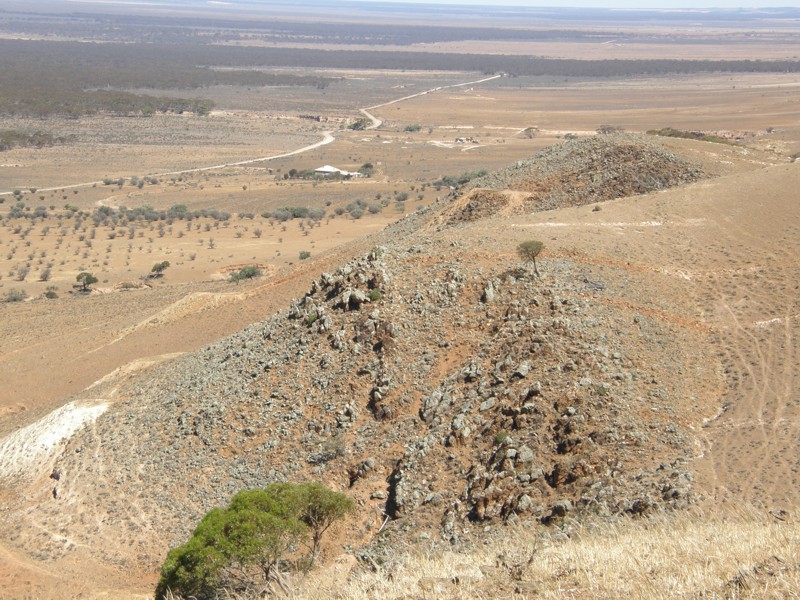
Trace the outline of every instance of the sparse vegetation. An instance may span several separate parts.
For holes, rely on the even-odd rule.
[[[624,128],[620,126],[604,124],[599,126],[596,130],[598,134],[605,135],[620,133],[624,132]]]
[[[386,564],[354,572],[349,578],[336,578],[332,572],[314,572],[292,595],[299,600],[323,597],[367,598],[397,598],[431,589],[430,597],[460,597],[491,598],[503,596],[561,599],[569,589],[569,598],[659,598],[663,597],[712,598],[795,598],[800,596],[800,548],[797,524],[775,520],[763,514],[747,514],[704,516],[670,513],[639,519],[615,518],[568,521],[570,536],[551,537],[551,531],[519,526],[505,529],[501,536],[458,553],[417,548],[395,556]]]
[[[800,597],[794,512],[710,523],[699,516],[701,496],[716,509],[707,478],[692,476],[699,423],[720,419],[701,431],[708,464],[733,502],[779,506],[792,499],[791,481],[780,481],[790,434],[781,445],[731,423],[752,420],[746,366],[765,376],[786,371],[785,351],[757,355],[751,338],[767,349],[790,342],[794,239],[786,154],[796,151],[791,75],[661,77],[658,73],[732,67],[702,60],[627,61],[642,45],[597,45],[595,25],[560,31],[501,23],[476,28],[473,12],[448,26],[209,19],[226,13],[225,2],[207,6],[207,16],[187,14],[180,24],[139,5],[135,16],[27,14],[24,8],[0,17],[0,115],[18,140],[1,155],[7,188],[0,191],[6,431],[36,421],[58,399],[119,399],[104,417],[56,445],[8,489],[4,518],[16,552],[27,559],[10,563],[7,595],[152,596],[154,581],[132,579],[117,568],[129,565],[135,574],[165,560],[165,543],[183,544],[169,553],[158,589],[170,598],[259,599],[264,597]],[[313,478],[347,486],[359,513],[341,538],[324,532],[338,516],[322,519],[299,508],[297,485],[232,496],[244,486]],[[618,118],[637,132],[662,119],[667,105],[675,123],[718,128],[721,137],[743,136],[740,150],[640,136],[591,135],[598,123]],[[592,57],[587,46],[616,54],[621,60],[541,61],[538,57],[471,54],[492,40],[558,41],[558,50]],[[766,55],[784,51],[782,16],[769,12],[770,27],[748,27],[749,60],[734,68],[783,71]],[[677,39],[650,28],[646,35],[648,56],[714,54],[739,35],[690,46],[705,34],[685,30]],[[674,193],[642,195],[704,178],[700,164],[725,177]],[[374,178],[317,177],[312,168],[330,163]],[[432,38],[450,46],[449,57],[405,45]],[[46,488],[37,465],[57,465],[67,476]],[[675,248],[692,257],[692,278],[685,286]],[[91,498],[99,519],[84,519],[77,496]],[[346,64],[350,74],[338,85],[324,68]],[[703,308],[708,299],[727,298],[725,316]],[[156,353],[165,362],[144,372],[132,368]],[[384,124],[373,130],[358,108],[371,108]],[[238,331],[254,308],[266,322]],[[786,386],[763,385],[773,406]],[[198,355],[167,361],[168,353],[204,348]],[[764,485],[736,486],[739,471]],[[705,14],[670,15],[670,21],[706,19]],[[738,409],[716,416],[721,398]],[[777,122],[775,136],[763,136],[765,122]],[[617,134],[617,124],[596,127],[599,134]],[[705,101],[714,97],[712,117],[705,124]],[[389,52],[370,51],[368,44],[393,44]],[[272,68],[272,64],[303,64],[314,69]],[[758,463],[735,459],[751,448]],[[70,152],[48,146],[79,141]]]
[[[451,187],[457,187],[465,184],[474,179],[485,176],[488,172],[486,169],[477,169],[463,172],[461,175],[453,177],[454,176],[445,176],[432,184],[438,189],[444,186]]]
[[[76,136],[53,136],[52,134],[40,131],[35,131],[30,133],[18,130],[0,129],[0,151],[5,151],[17,147],[28,147],[41,148],[58,144],[64,144],[74,140]],[[32,188],[30,193],[35,193],[36,188]]]

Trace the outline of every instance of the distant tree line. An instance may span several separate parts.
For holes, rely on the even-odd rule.
[[[157,112],[187,112],[208,113],[214,103],[206,99],[166,97],[127,91],[133,89],[174,90],[190,90],[216,85],[287,86],[309,86],[323,89],[335,79],[309,75],[271,74],[256,70],[242,62],[215,59],[215,46],[192,48],[184,46],[101,44],[39,41],[0,40],[0,115],[46,116],[53,114],[72,116],[105,112],[122,115],[148,115]],[[233,70],[221,70],[207,65],[241,67]]]
[[[466,71],[489,73],[505,73],[515,76],[540,76],[585,77],[589,78],[671,74],[686,74],[710,72],[800,72],[800,61],[782,60],[765,61],[743,60],[688,60],[666,59],[630,60],[593,60],[559,59],[509,55],[457,54],[441,54],[418,52],[382,52],[269,47],[256,49],[223,47],[217,60],[243,60],[243,56],[234,56],[234,51],[242,51],[249,55],[249,59],[262,66],[284,66],[334,68],[355,68],[372,69]]]
[[[124,115],[147,115],[156,112],[206,112],[214,105],[208,100],[159,97],[127,90],[188,90],[215,85],[278,86],[294,85],[324,88],[337,79],[306,75],[265,73],[262,67],[295,67],[430,70],[506,73],[512,76],[546,76],[589,78],[712,72],[800,72],[800,61],[704,60],[653,59],[649,60],[604,60],[592,61],[499,55],[356,51],[269,47],[245,47],[216,45],[135,44],[0,40],[0,114],[43,116],[54,114],[77,116],[103,111]]]

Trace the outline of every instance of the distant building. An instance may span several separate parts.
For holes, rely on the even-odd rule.
[[[329,165],[325,165],[321,167],[316,169],[315,170],[315,174],[327,177],[342,173],[343,172],[339,169]]]
[[[329,165],[325,165],[314,170],[315,175],[323,177],[330,177],[339,176],[345,178],[363,177],[363,174],[359,172],[349,172]]]

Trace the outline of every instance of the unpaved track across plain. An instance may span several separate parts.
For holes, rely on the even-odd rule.
[[[375,129],[381,126],[383,122],[368,111],[388,106],[434,93],[445,90],[479,84],[501,78],[504,75],[495,75],[478,80],[445,86],[441,86],[430,89],[383,103],[360,109],[361,113],[373,123],[365,129]]]
[[[726,203],[719,202],[710,219],[719,225],[708,250],[734,267],[707,276],[699,282],[709,322],[715,327],[723,373],[722,414],[704,428],[706,447],[697,465],[701,480],[713,500],[728,503],[746,502],[765,509],[791,510],[800,504],[800,458],[796,443],[800,436],[800,392],[798,388],[797,341],[800,334],[800,247],[800,219],[792,193],[800,183],[800,164],[763,170],[757,174],[738,193],[732,192]],[[781,170],[788,178],[771,176]]]
[[[154,173],[148,176],[155,177],[165,177],[193,173],[203,172],[233,167],[245,166],[257,163],[271,161],[294,156],[311,151],[332,143],[336,140],[332,131],[324,131],[322,140],[294,150],[279,154],[233,162],[179,170]],[[375,129],[381,126],[383,122],[368,111],[444,90],[478,84],[497,79],[504,75],[495,75],[478,80],[438,87],[369,107],[358,110],[372,122],[368,129]],[[37,191],[44,192],[71,189],[75,189],[103,185],[101,180],[81,183],[42,188]],[[11,195],[12,191],[0,192],[0,196]]]

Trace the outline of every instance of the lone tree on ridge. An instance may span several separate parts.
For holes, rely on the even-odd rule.
[[[533,263],[535,275],[540,277],[536,262],[536,257],[540,254],[544,247],[543,242],[536,240],[530,240],[520,243],[516,250],[518,254],[523,260],[532,261]]]

